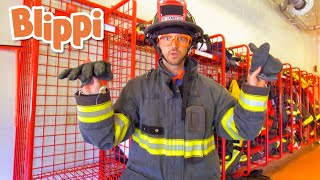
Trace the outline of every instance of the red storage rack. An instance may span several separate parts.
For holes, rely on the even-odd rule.
[[[295,136],[300,136],[301,127],[300,125],[300,121],[297,122],[294,116],[294,106],[298,106],[296,99],[296,94],[292,93],[295,91],[294,88],[299,88],[299,84],[296,82],[294,82],[293,75],[293,69],[291,65],[287,63],[283,64],[283,69],[281,73],[282,86],[281,87],[283,90],[283,96],[282,100],[285,106],[283,107],[287,111],[285,111],[288,118],[288,123],[282,125],[284,130],[285,128],[286,132],[282,133],[282,137],[286,139],[290,139],[289,150],[291,154],[295,149],[301,148],[300,147],[300,143],[302,142],[295,142]]]
[[[270,125],[272,121],[272,125],[266,127],[268,132],[266,136],[267,140],[266,141],[268,145],[266,148],[266,157],[267,163],[264,165],[267,165],[269,161],[282,158],[284,152],[288,152],[290,148],[285,148],[283,144],[289,145],[290,139],[288,132],[286,128],[290,121],[283,121],[283,116],[287,115],[283,113],[284,103],[284,91],[292,91],[292,86],[289,81],[283,81],[281,72],[278,76],[278,80],[271,83],[271,93],[274,99],[273,99],[271,104],[272,105],[268,104],[268,110],[272,109],[274,111],[274,115],[267,113],[267,119],[270,120]]]
[[[238,81],[246,80],[247,74],[249,70],[248,68],[250,65],[250,53],[249,49],[247,45],[238,45],[236,46],[228,47],[229,50],[233,51],[234,56],[241,60],[238,63],[239,67],[235,67],[231,66],[229,67],[227,72],[226,73],[226,86],[228,86],[233,79],[237,80]]]
[[[310,132],[311,127],[309,123],[308,125],[302,126],[302,137],[303,141],[302,141],[304,146],[306,146],[313,142],[311,141],[310,136]],[[302,87],[301,94],[301,105],[303,105],[305,106],[307,111],[310,112],[310,108],[309,104],[310,100],[307,96],[307,91],[309,91],[309,85],[304,90]],[[302,70],[301,73],[301,77],[309,84],[308,81],[312,79],[311,74],[304,70]]]
[[[320,98],[320,78],[319,76],[315,76],[314,93],[314,98],[315,100],[314,109],[316,113],[317,111],[316,118],[317,119],[319,120],[316,120],[315,125],[315,141],[319,141],[320,142],[320,112],[319,102]]]
[[[301,76],[301,72],[300,68],[296,67],[292,67],[292,73],[296,75],[299,78],[292,78],[294,79],[293,84],[293,90],[294,94],[293,95],[292,100],[294,100],[297,106],[300,113],[302,112],[301,101],[302,103],[302,85]],[[300,143],[301,143],[299,148],[302,147],[302,132],[303,134],[302,120],[298,120],[300,121],[296,123],[298,127],[298,131],[296,133],[297,135],[295,136],[299,139]],[[295,149],[294,147],[293,150]]]
[[[215,47],[216,50],[222,52],[220,57],[217,55],[199,51],[200,50],[192,49],[192,51],[190,54],[190,56],[196,59],[199,63],[199,65],[198,72],[217,81],[219,83],[225,86],[226,82],[225,75],[225,56],[226,58],[225,49],[225,40],[224,36],[220,34],[216,34],[209,37],[211,41],[211,43],[220,42],[221,42],[221,47]]]
[[[108,83],[113,101],[119,96],[120,91],[127,81],[134,76],[136,48],[135,43],[135,33],[127,37],[125,32],[135,32],[136,24],[136,0],[123,0],[110,9],[84,0],[25,0],[25,6],[44,6],[46,10],[61,15],[68,15],[70,7],[78,12],[88,12],[93,8],[101,8],[105,14],[105,23],[114,26],[118,30],[114,33],[106,32],[104,40],[98,41],[91,39],[85,41],[83,49],[73,49],[69,44],[65,45],[65,51],[60,54],[53,52],[48,44],[33,39],[22,41],[22,46],[18,60],[18,67],[16,129],[16,137],[14,167],[14,179],[20,180],[25,179],[118,179],[125,167],[116,156],[117,152],[113,149],[108,151],[99,150],[91,145],[84,143],[79,131],[77,122],[76,105],[73,94],[79,89],[80,85],[78,81],[57,80],[57,75],[66,68],[77,66],[88,57],[93,61],[104,59],[112,64],[114,79]]]
[[[249,141],[250,140],[244,141],[243,140],[241,149],[242,154],[242,157],[239,163],[239,169],[235,172],[234,172],[232,177],[237,178],[241,176],[245,176],[249,175],[251,171],[263,165],[260,163],[264,163],[263,159],[258,161],[252,162],[252,155],[255,154],[262,152],[264,150],[264,146],[261,144],[262,140],[261,141],[262,136],[258,136],[255,140]],[[227,86],[234,78],[239,83],[243,82],[247,79],[247,75],[249,71],[250,63],[252,54],[250,54],[250,51],[247,45],[239,45],[237,46],[229,47],[228,49],[232,50],[235,57],[237,57],[241,59],[239,63],[239,67],[235,68],[236,67],[230,67],[230,69],[226,72],[227,82]]]

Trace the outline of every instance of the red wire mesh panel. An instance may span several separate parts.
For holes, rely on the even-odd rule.
[[[135,75],[138,76],[142,75],[153,68],[156,68],[157,66],[157,54],[155,50],[152,46],[142,43],[138,40],[137,39],[136,54],[136,62],[135,71]]]
[[[136,6],[135,1],[129,2],[123,1],[118,4],[112,7],[105,16],[106,22],[111,25],[115,26],[117,29],[116,33],[111,33],[107,32],[105,35],[106,40],[104,45],[106,52],[106,56],[107,61],[111,63],[114,76],[114,79],[110,82],[108,84],[113,102],[118,98],[121,90],[131,78],[135,77],[135,70],[136,62],[135,58],[136,52],[136,32],[135,34],[136,26]],[[105,171],[100,178],[103,179],[111,179],[118,178],[122,173],[124,171],[126,162],[128,157],[128,151],[130,144],[129,140],[118,145],[118,146],[109,151],[104,152],[100,152],[100,157],[103,163],[99,163]]]
[[[225,55],[226,57],[225,50],[225,40],[223,36],[223,35],[218,34],[216,35],[210,36],[211,43],[214,50],[211,54],[209,53],[198,51],[200,50],[193,49],[191,53],[190,52],[191,57],[195,58],[199,63],[199,65],[198,72],[204,75],[213,79],[219,83],[225,86]]]
[[[107,33],[110,41],[106,43],[106,47],[108,47],[108,51],[107,58],[110,63],[111,61],[112,69],[114,75],[114,79],[108,85],[111,92],[111,96],[114,102],[118,97],[122,88],[125,86],[129,79],[130,79],[143,74],[149,70],[156,67],[156,54],[154,48],[150,46],[145,43],[143,38],[136,33],[135,24],[138,22],[134,21],[130,22],[130,18],[129,18],[118,13],[110,13],[109,19],[109,23],[119,28],[119,34]],[[125,165],[129,156],[129,151],[131,139],[120,144],[104,156],[104,160],[107,163],[103,163],[106,167],[106,173],[110,178],[112,174],[116,174],[114,177],[119,177],[125,169]],[[128,39],[127,41],[123,41],[123,39]]]
[[[17,77],[19,77],[17,83],[17,100],[16,123],[16,134],[14,165],[14,175],[13,179],[18,180],[23,179],[27,179],[24,177],[28,177],[28,173],[25,168],[31,163],[32,165],[32,158],[29,162],[30,158],[26,150],[28,146],[33,143],[33,140],[28,139],[28,136],[32,135],[33,131],[29,131],[30,126],[28,126],[29,119],[34,117],[34,113],[30,111],[34,105],[35,98],[32,96],[34,89],[33,87],[36,87],[33,82],[34,78],[33,76],[36,66],[32,61],[32,47],[38,43],[34,40],[26,40],[28,41],[23,41],[21,45],[24,47],[20,52],[17,64]]]
[[[135,1],[126,0],[121,2],[109,9],[90,2],[79,0],[74,1],[64,0],[45,0],[41,1],[24,1],[27,6],[41,5],[56,15],[70,15],[68,8],[72,7],[77,12],[88,12],[95,7],[101,8],[105,13],[105,23],[113,26],[117,29],[115,33],[106,32],[104,41],[89,40],[84,42],[84,49],[73,49],[69,44],[65,45],[63,53],[57,54],[51,50],[50,45],[33,40],[24,41],[19,60],[18,84],[19,88],[17,103],[19,107],[16,116],[17,123],[15,156],[14,179],[114,179],[119,177],[125,166],[117,156],[120,152],[115,149],[108,151],[101,151],[91,145],[84,143],[79,131],[77,121],[77,112],[74,94],[79,89],[80,85],[78,81],[57,80],[57,75],[66,68],[79,66],[88,56],[93,61],[105,59],[111,63],[115,79],[108,84],[111,90],[113,101],[117,98],[121,89],[132,76],[131,67],[134,63],[135,47],[127,42],[135,42],[135,36],[126,36],[125,32],[135,30],[136,10]]]
[[[239,45],[237,46],[229,47],[227,48],[230,54],[230,56],[228,62],[226,62],[226,84],[228,88],[228,86],[232,80],[235,80],[239,83],[237,84],[241,84],[242,81],[246,80],[250,59],[249,49],[247,45]],[[231,55],[232,53],[232,57]]]

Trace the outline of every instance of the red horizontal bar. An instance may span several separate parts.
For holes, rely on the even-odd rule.
[[[0,50],[8,50],[13,51],[22,49],[22,47],[20,46],[4,45],[0,45]]]

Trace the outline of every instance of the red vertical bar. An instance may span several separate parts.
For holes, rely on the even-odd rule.
[[[291,131],[291,138],[290,138],[292,143],[291,144],[292,148],[291,149],[291,154],[293,151],[294,141],[294,137],[295,135],[293,129],[294,131],[294,128],[293,123],[294,125],[293,114],[293,86],[292,67],[289,63],[288,65],[289,67],[289,81],[290,85],[289,89],[290,99],[290,115]]]
[[[317,93],[318,105],[317,103],[318,106],[318,111],[320,116],[320,77],[318,76],[317,75],[318,89]],[[318,123],[319,119],[316,124],[316,129],[315,134],[317,138],[316,140],[319,141],[320,139],[318,136],[317,129],[318,131],[320,127],[318,127],[320,122],[319,121]]]
[[[29,120],[27,130],[27,141],[26,160],[27,158],[26,164],[27,170],[25,175],[25,179],[31,180],[32,179],[33,159],[34,139],[34,129],[35,123],[36,103],[37,86],[38,70],[38,65],[39,47],[39,43],[37,40],[33,39],[31,40],[32,44],[32,48],[31,63],[32,71],[31,69],[32,74],[31,91],[31,96],[30,107],[31,107],[29,116]]]
[[[129,78],[133,79],[135,76],[136,57],[136,26],[137,22],[136,15],[136,0],[132,0],[132,6],[133,4],[132,13],[132,26],[131,33],[132,31],[131,38],[131,77]]]
[[[221,160],[222,161],[221,164],[221,170],[222,168],[221,172],[221,176],[222,174],[221,180],[225,180],[226,178],[225,162],[226,150],[225,143],[226,145],[226,140],[225,138],[221,138],[222,147]]]
[[[301,76],[302,75],[300,70],[301,69],[297,68],[298,69],[299,83],[298,81],[299,85],[298,89],[299,95],[298,99],[299,101],[297,104],[299,108],[300,113],[302,113],[302,107],[301,105],[302,101],[301,103],[302,99],[302,93],[301,89],[302,85]],[[300,134],[300,138],[302,139],[303,133],[302,134],[303,129],[302,124],[302,120],[299,121],[300,125],[299,123],[300,131],[299,130]],[[303,145],[302,141],[301,143],[301,147]]]
[[[16,133],[16,138],[20,136],[17,134],[21,133],[21,129],[19,128],[18,127],[20,122],[21,116],[21,110],[20,106],[21,102],[20,95],[22,90],[21,89],[20,81],[19,77],[21,77],[21,65],[20,61],[22,57],[21,55],[21,51],[16,50],[16,95],[15,120],[15,124],[14,122]],[[17,141],[15,138],[14,160],[14,164],[13,179],[16,180],[17,180],[23,177],[21,177],[21,173],[19,170],[19,162],[21,159],[19,158],[21,153],[21,146]]]
[[[20,65],[19,61],[21,57],[21,51],[19,50],[14,51],[16,52],[16,92],[15,103],[16,101],[15,108],[15,119],[14,126],[17,127],[18,119],[20,118],[19,114],[20,116],[20,107],[19,109],[20,101],[19,94],[21,94],[20,83],[20,81],[18,77],[20,77],[21,69],[21,63]]]
[[[282,108],[285,108],[281,105],[283,104],[283,99],[282,82],[281,73],[279,73],[278,76],[279,98],[279,106],[278,104],[279,110],[279,121],[280,125],[279,123],[280,133],[279,131],[280,137],[279,136],[280,140],[280,157],[278,158],[281,158],[283,154],[283,150],[282,146],[283,146],[282,142],[283,134],[282,135],[283,131],[282,132],[283,125],[282,120],[283,122],[282,113]]]
[[[222,41],[222,63],[221,61],[222,65],[221,64],[222,71],[221,71],[222,73],[222,84],[225,88],[226,86],[226,54],[225,39],[223,35],[221,34],[218,35],[221,37]]]

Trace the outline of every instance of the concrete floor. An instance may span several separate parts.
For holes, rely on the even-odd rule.
[[[294,151],[292,154],[288,154],[281,158],[282,159],[272,161],[267,166],[263,168],[263,174],[267,176],[271,177],[272,180],[320,180],[320,143],[314,143],[310,145],[305,147],[304,147],[299,150]]]

